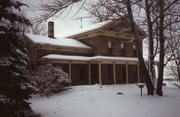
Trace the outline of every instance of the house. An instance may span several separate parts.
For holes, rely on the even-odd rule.
[[[69,73],[69,77],[70,77],[72,81],[72,85],[100,84],[118,84],[131,83],[144,82],[142,74],[143,70],[140,68],[136,52],[136,47],[133,41],[134,37],[129,24],[127,20],[123,19],[102,22],[80,31],[73,34],[68,35],[63,38],[54,38],[54,22],[48,22],[48,37],[39,35],[25,34],[25,39],[29,52],[30,62],[30,66],[35,69],[39,64],[49,63],[61,66],[65,72]],[[137,26],[138,34],[140,38],[141,42],[141,52],[142,50],[142,40],[146,37],[146,33],[142,29]],[[157,62],[154,63],[157,64]]]

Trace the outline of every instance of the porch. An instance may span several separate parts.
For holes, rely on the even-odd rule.
[[[98,85],[107,84],[122,84],[137,83],[144,82],[144,79],[142,75],[142,70],[141,69],[137,58],[125,57],[115,57],[99,56],[89,57],[81,56],[61,55],[56,55],[52,54],[43,57],[39,59],[40,64],[41,63],[50,63],[54,65],[60,65],[63,69],[64,71],[68,73],[72,81],[72,85],[85,85],[90,84],[88,85],[95,84],[100,84]]]

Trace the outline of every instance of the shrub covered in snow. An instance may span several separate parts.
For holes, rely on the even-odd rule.
[[[69,85],[71,82],[71,81],[68,76],[68,74],[64,72],[61,68],[62,67],[57,66],[54,66],[50,64],[46,64],[41,66],[35,71],[27,71],[27,75],[33,83],[36,88],[37,88],[39,93],[42,95],[44,95],[49,96],[53,91],[62,89],[65,86]]]

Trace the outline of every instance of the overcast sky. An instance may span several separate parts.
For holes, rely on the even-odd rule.
[[[73,17],[78,10],[79,6],[77,5],[79,4],[75,5],[73,9],[69,14],[68,16],[64,17],[66,15],[63,15],[57,18],[50,18],[46,23],[46,25],[48,21],[54,21],[55,25],[54,23],[55,37],[60,37],[67,34],[72,33],[77,30],[79,30],[81,25],[81,21],[79,20],[74,20],[78,18],[76,17],[83,17],[87,16],[87,12],[83,10],[82,10],[74,17]],[[30,7],[27,7],[23,8],[26,14],[30,19],[34,19],[37,15],[36,11],[32,11],[34,5],[35,6],[39,4],[41,0],[21,0],[21,1],[29,6]],[[91,19],[83,19],[82,23],[83,27],[85,27],[92,24],[90,20]]]

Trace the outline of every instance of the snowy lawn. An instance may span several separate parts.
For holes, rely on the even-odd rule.
[[[146,96],[146,88],[143,89],[143,98],[140,97],[140,90],[136,84],[132,84],[130,85],[103,85],[101,89],[98,85],[86,86],[71,86],[70,89],[66,90],[62,92],[49,97],[44,97],[34,96],[31,100],[32,104],[31,106],[34,112],[41,114],[42,117],[180,117],[180,90],[167,86],[163,87],[164,97],[154,96]],[[123,95],[116,94],[122,91]]]

